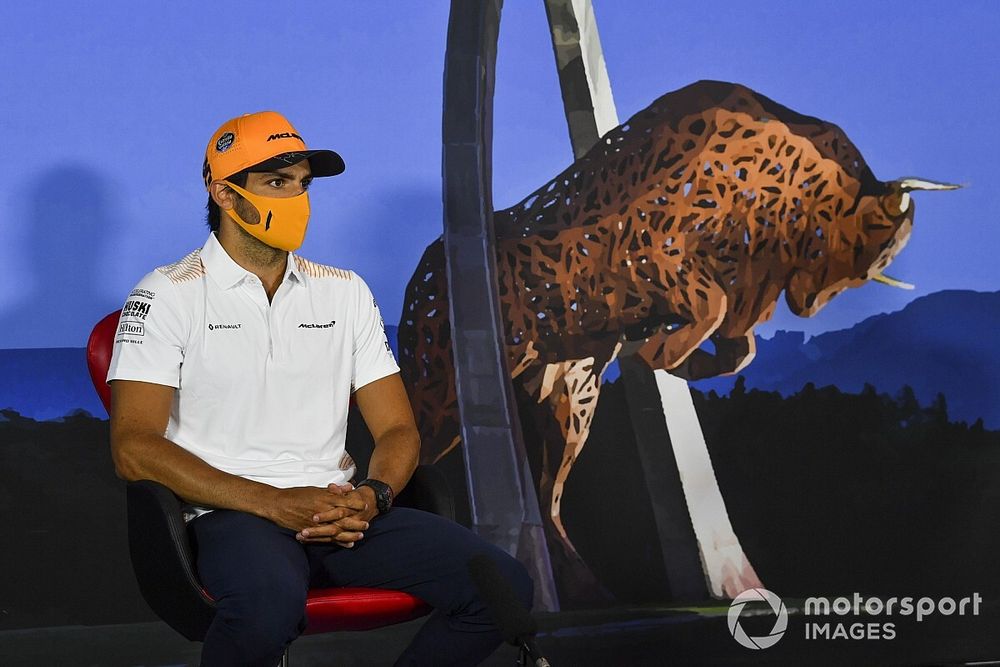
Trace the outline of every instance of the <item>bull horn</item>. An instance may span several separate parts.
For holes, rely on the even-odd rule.
[[[940,182],[923,179],[908,177],[891,182],[904,192],[922,190],[926,191],[931,190],[954,190],[964,187],[963,185]]]
[[[872,279],[878,282],[902,289],[911,290],[915,288],[915,285],[901,281],[886,275],[883,273],[873,275]]]

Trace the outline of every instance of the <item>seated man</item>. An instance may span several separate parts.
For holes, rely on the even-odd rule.
[[[111,443],[116,470],[126,480],[151,479],[166,485],[189,505],[189,531],[196,548],[198,577],[218,606],[203,646],[202,665],[276,665],[287,646],[303,629],[306,594],[311,586],[358,586],[404,590],[421,598],[436,609],[396,663],[402,665],[475,665],[492,653],[502,639],[465,569],[470,558],[484,553],[493,559],[529,608],[533,585],[522,564],[454,522],[419,510],[390,507],[416,467],[420,442],[409,404],[372,292],[357,273],[314,263],[292,254],[302,243],[309,215],[307,188],[315,176],[333,176],[345,170],[342,158],[331,150],[308,150],[296,130],[278,113],[263,112],[232,119],[215,132],[207,147],[203,173],[209,196],[209,238],[202,248],[145,276],[131,293],[123,308],[108,379],[112,387]],[[376,442],[367,479],[352,486],[355,466],[344,445],[351,392]]]

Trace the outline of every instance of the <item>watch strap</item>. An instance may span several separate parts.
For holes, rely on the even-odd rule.
[[[394,499],[394,495],[391,486],[380,480],[367,478],[358,483],[357,487],[366,486],[372,488],[375,493],[377,507],[380,514],[384,514],[390,510]]]

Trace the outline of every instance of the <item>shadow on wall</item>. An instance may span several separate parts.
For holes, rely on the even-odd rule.
[[[311,223],[303,253],[305,257],[356,270],[373,290],[387,323],[397,324],[406,284],[418,264],[426,246],[442,233],[442,198],[440,189],[413,184],[388,183],[386,187],[351,195],[337,194],[329,195],[321,188],[317,192],[314,204],[315,224]]]
[[[51,168],[41,173],[26,189],[21,219],[24,226],[22,252],[27,273],[16,280],[17,292],[14,301],[0,311],[0,348],[83,347],[94,323],[102,316],[120,306],[120,302],[101,292],[101,272],[106,252],[122,228],[122,221],[116,212],[109,183],[93,167],[77,164],[66,164]]]

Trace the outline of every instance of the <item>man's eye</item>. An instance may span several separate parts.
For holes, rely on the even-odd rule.
[[[312,184],[312,180],[310,179],[308,180],[303,180],[302,182],[302,186],[303,190],[307,190],[311,185]]]
[[[276,188],[281,188],[284,183],[283,179],[276,178],[269,181],[268,182],[269,185]]]

